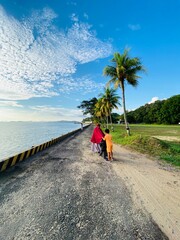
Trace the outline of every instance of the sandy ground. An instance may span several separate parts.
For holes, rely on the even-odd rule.
[[[176,137],[178,136],[152,136],[161,140],[174,141],[176,141],[180,143],[180,136]]]
[[[117,174],[123,178],[126,185],[132,193],[134,203],[139,207],[144,208],[149,212],[154,220],[170,239],[175,240],[180,240],[180,171],[166,164],[161,163],[146,156],[138,153],[132,152],[118,145],[114,145],[114,150],[115,160],[112,165]]]
[[[92,127],[89,127],[81,133],[71,137],[63,142],[53,146],[22,162],[10,169],[0,175],[0,240],[99,240],[168,240],[180,240],[180,172],[166,165],[160,165],[157,161],[151,160],[144,156],[127,150],[119,146],[114,146],[114,155],[115,159],[112,163],[106,161],[96,153],[93,153],[90,148],[90,139],[92,132]]]

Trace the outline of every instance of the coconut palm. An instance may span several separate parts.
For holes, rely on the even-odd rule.
[[[111,115],[112,111],[114,108],[118,109],[118,106],[116,105],[120,105],[119,100],[120,97],[116,94],[116,90],[114,89],[110,89],[109,87],[104,89],[104,93],[99,95],[101,96],[101,108],[105,114],[107,119],[107,129],[108,127],[108,117],[110,117],[111,125],[112,127],[112,120]]]
[[[128,124],[126,115],[125,96],[125,82],[126,82],[134,87],[138,85],[138,78],[140,78],[141,77],[136,74],[139,72],[144,71],[144,69],[139,58],[135,57],[136,58],[130,58],[128,54],[129,51],[126,48],[123,54],[118,53],[114,53],[114,57],[113,57],[112,61],[114,64],[114,66],[106,66],[103,71],[103,74],[111,77],[107,84],[108,85],[111,83],[115,84],[114,85],[115,90],[119,87],[120,87],[122,91],[122,98],[124,115],[124,119],[126,128],[128,135],[130,135],[130,130]]]
[[[99,98],[96,104],[95,105],[95,112],[94,110],[95,114],[95,119],[96,117],[99,121],[100,122],[106,122],[106,118],[105,120],[106,116],[106,110],[103,105],[102,98]]]

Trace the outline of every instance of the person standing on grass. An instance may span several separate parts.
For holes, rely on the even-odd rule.
[[[103,137],[103,140],[107,141],[106,142],[107,152],[108,156],[108,160],[111,161],[113,160],[113,151],[112,153],[113,148],[112,137],[109,133],[109,129],[105,129],[105,137]]]
[[[100,127],[100,126],[99,122],[94,129],[93,132],[91,139],[92,146],[91,147],[91,148],[93,152],[97,152],[99,153],[101,152],[100,143],[101,142],[103,137],[104,137],[104,134]]]

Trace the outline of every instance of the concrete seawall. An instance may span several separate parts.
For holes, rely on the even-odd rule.
[[[26,159],[47,148],[57,143],[62,141],[70,136],[71,136],[77,133],[82,131],[80,128],[78,129],[63,135],[57,138],[53,139],[49,141],[36,146],[34,146],[30,149],[24,151],[8,158],[0,162],[0,172],[2,172],[9,168]],[[86,128],[90,125],[87,125],[83,127]]]

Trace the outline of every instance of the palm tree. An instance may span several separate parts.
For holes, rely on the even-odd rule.
[[[103,74],[111,77],[107,84],[108,85],[111,83],[115,84],[114,85],[115,90],[119,87],[120,87],[122,91],[122,98],[124,115],[124,119],[127,132],[128,135],[130,135],[130,130],[128,125],[126,113],[125,98],[125,82],[126,82],[134,87],[138,85],[138,78],[140,78],[141,77],[137,75],[138,72],[145,71],[141,63],[140,59],[136,57],[134,58],[130,58],[128,54],[129,50],[125,49],[123,54],[118,53],[114,53],[114,57],[113,57],[112,61],[114,64],[114,66],[106,66],[103,71]]]
[[[104,118],[106,117],[105,109],[102,107],[103,103],[102,102],[102,98],[99,98],[96,104],[95,105],[94,116],[97,120],[98,118],[98,122],[104,122]]]
[[[118,109],[118,106],[116,105],[120,105],[119,100],[120,97],[116,94],[116,90],[114,89],[110,89],[109,87],[104,89],[104,93],[99,95],[101,96],[101,108],[104,113],[105,113],[107,120],[107,129],[108,127],[108,117],[110,117],[111,125],[112,127],[112,122],[111,113],[114,108]]]

